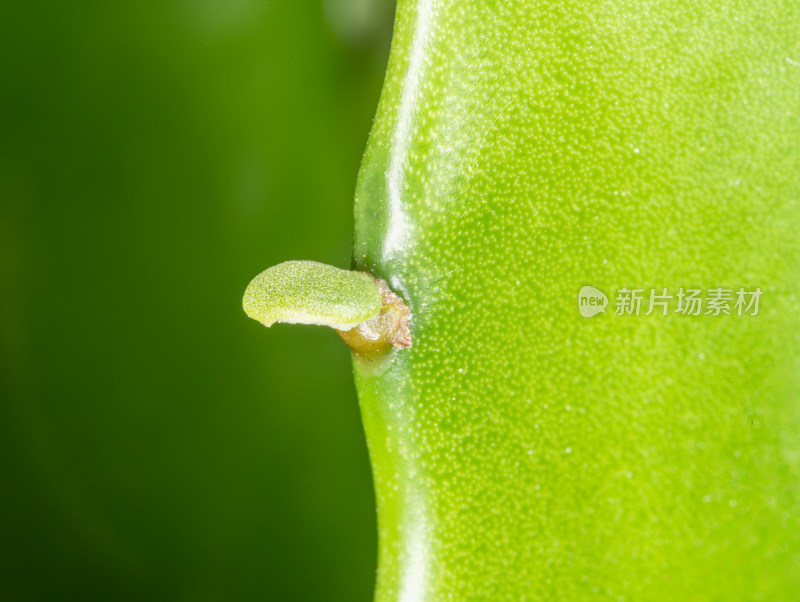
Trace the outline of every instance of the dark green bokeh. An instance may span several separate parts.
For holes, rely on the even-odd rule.
[[[336,600],[369,600],[372,592],[376,549],[372,486],[347,349],[329,329],[277,326],[269,331],[244,316],[240,298],[250,278],[269,265],[289,259],[311,259],[346,267],[350,259],[353,186],[383,77],[392,13],[387,1],[214,0],[38,2],[7,0],[0,4],[0,468],[0,598],[7,600]]]

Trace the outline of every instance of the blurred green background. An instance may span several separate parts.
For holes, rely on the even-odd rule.
[[[240,299],[249,279],[268,266],[289,259],[309,259],[349,266],[355,179],[380,90],[389,45],[393,6],[388,0],[265,0],[57,1],[3,0],[0,4],[0,502],[0,600],[334,601],[371,599],[376,555],[375,514],[369,466],[346,348],[329,329],[278,326],[268,331],[244,316]]]

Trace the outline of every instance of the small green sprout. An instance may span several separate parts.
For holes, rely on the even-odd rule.
[[[247,287],[242,304],[247,315],[268,327],[277,322],[321,325],[333,327],[356,354],[375,353],[394,347],[402,348],[411,346],[409,325],[410,313],[402,300],[389,289],[385,281],[377,279],[365,272],[345,270],[313,261],[288,261],[267,269],[254,278]]]

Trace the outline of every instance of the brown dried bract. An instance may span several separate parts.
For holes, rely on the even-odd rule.
[[[376,354],[391,348],[408,348],[412,345],[410,327],[411,312],[401,298],[391,291],[387,283],[382,279],[376,279],[376,283],[381,293],[382,303],[380,314],[374,318],[366,321],[347,331],[337,330],[340,336],[356,354]]]

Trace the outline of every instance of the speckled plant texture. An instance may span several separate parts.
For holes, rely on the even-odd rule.
[[[387,280],[411,309],[413,347],[353,361],[378,493],[380,544],[378,602],[452,600],[794,601],[800,590],[800,97],[800,4],[795,0],[589,0],[543,1],[400,0],[387,79],[360,175],[356,206],[355,266]],[[615,316],[613,292],[625,288],[763,289],[759,315],[664,315]],[[609,310],[589,319],[579,315],[577,295],[583,285],[595,286],[610,296]]]

